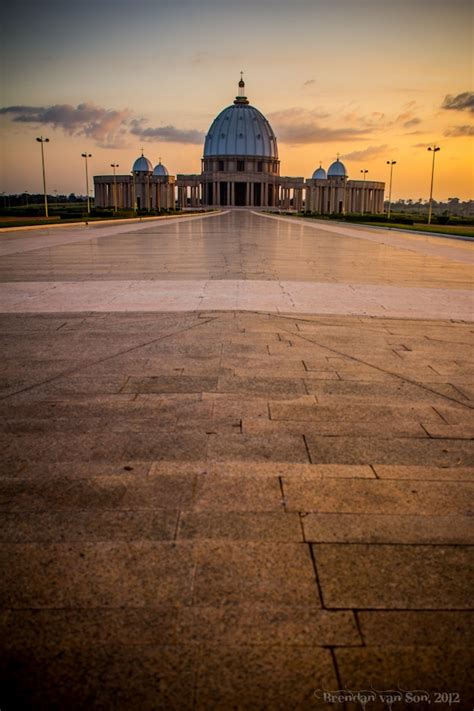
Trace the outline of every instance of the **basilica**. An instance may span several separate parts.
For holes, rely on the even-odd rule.
[[[250,104],[245,94],[245,83],[241,77],[238,93],[233,103],[221,111],[213,121],[205,138],[201,172],[197,174],[171,176],[160,160],[155,167],[143,154],[136,159],[129,174],[119,175],[94,176],[95,206],[104,208],[150,210],[210,207],[244,207],[316,212],[322,214],[342,214],[354,212],[383,213],[385,183],[366,180],[349,180],[344,164],[337,158],[326,171],[321,166],[315,170],[311,178],[281,176],[277,139],[269,122],[259,110]]]

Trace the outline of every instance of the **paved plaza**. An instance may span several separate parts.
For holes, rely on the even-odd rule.
[[[452,709],[472,709],[469,667],[472,656],[472,599],[473,345],[472,245],[466,241],[233,210],[208,215],[135,223],[3,233],[0,237],[0,288],[2,351],[1,591],[1,663],[0,708],[151,710],[356,709],[361,704],[331,705],[322,693],[339,690],[429,690],[431,703],[394,704],[393,709],[450,709],[436,694],[452,693]],[[380,701],[366,709],[384,708]]]

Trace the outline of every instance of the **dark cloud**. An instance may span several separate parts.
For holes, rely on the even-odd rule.
[[[131,113],[127,110],[118,110],[106,109],[90,103],[82,103],[75,107],[68,104],[59,104],[48,107],[16,106],[5,107],[0,109],[0,113],[11,117],[14,122],[21,123],[29,123],[37,125],[48,125],[54,128],[59,128],[71,135],[81,135],[91,139],[101,146],[115,147],[123,144],[123,139],[127,132],[127,126]]]
[[[444,132],[444,136],[449,137],[459,137],[474,136],[474,126],[470,125],[462,125],[458,126],[448,127]]]
[[[465,111],[474,112],[474,92],[464,92],[455,96],[453,95],[447,95],[442,103],[441,108],[450,110]]]
[[[71,135],[81,135],[93,140],[100,146],[111,147],[120,147],[126,144],[126,140],[130,135],[137,136],[146,141],[161,141],[192,144],[203,144],[205,134],[195,129],[183,130],[170,125],[156,128],[146,127],[144,119],[133,119],[130,111],[126,109],[122,110],[106,109],[90,103],[82,103],[77,106],[62,104],[46,107],[20,106],[11,106],[0,109],[0,113],[11,117],[14,122],[50,126],[54,128],[59,128]]]
[[[316,83],[315,79],[309,79],[304,82],[303,86],[307,86],[312,85]]]
[[[388,152],[388,146],[389,145],[385,144],[377,146],[370,146],[366,148],[359,151],[355,151],[341,156],[342,159],[358,161],[361,160],[370,160]]]
[[[404,122],[403,125],[404,128],[410,128],[414,126],[418,125],[421,123],[421,119],[417,117],[414,117]]]
[[[196,129],[179,129],[171,125],[153,128],[145,127],[143,120],[133,120],[130,133],[146,141],[160,141],[193,144],[202,144],[205,137],[204,133]]]
[[[309,110],[296,107],[268,114],[268,118],[279,140],[289,144],[306,144],[319,143],[350,139],[355,140],[362,138],[368,133],[368,129],[364,128],[340,127],[335,128],[322,125],[319,120],[328,118],[328,114],[317,110]]]

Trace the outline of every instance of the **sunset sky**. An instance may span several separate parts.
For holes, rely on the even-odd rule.
[[[321,161],[326,169],[339,152],[351,178],[359,179],[361,169],[368,169],[367,178],[388,181],[387,160],[395,160],[393,198],[428,198],[432,155],[426,149],[433,141],[442,148],[436,157],[434,198],[473,198],[472,147],[474,100],[472,81],[472,6],[470,0],[149,0],[28,0],[6,4],[2,56],[2,170],[0,192],[36,192],[42,189],[40,148],[34,137],[42,135],[51,139],[45,148],[48,191],[85,193],[83,152],[91,153],[90,175],[111,173],[110,162],[119,163],[118,173],[127,173],[142,148],[155,166],[160,156],[170,173],[199,173],[204,136],[217,112],[233,101],[242,69],[249,101],[266,115],[277,135],[282,175],[309,177]]]

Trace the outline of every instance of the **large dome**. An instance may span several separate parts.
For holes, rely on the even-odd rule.
[[[234,102],[234,104],[227,107],[215,118],[206,136],[204,146],[204,157],[219,156],[252,156],[278,159],[277,141],[273,131],[268,121],[259,110],[250,105],[243,93],[245,85],[242,79],[239,83],[239,95]]]

